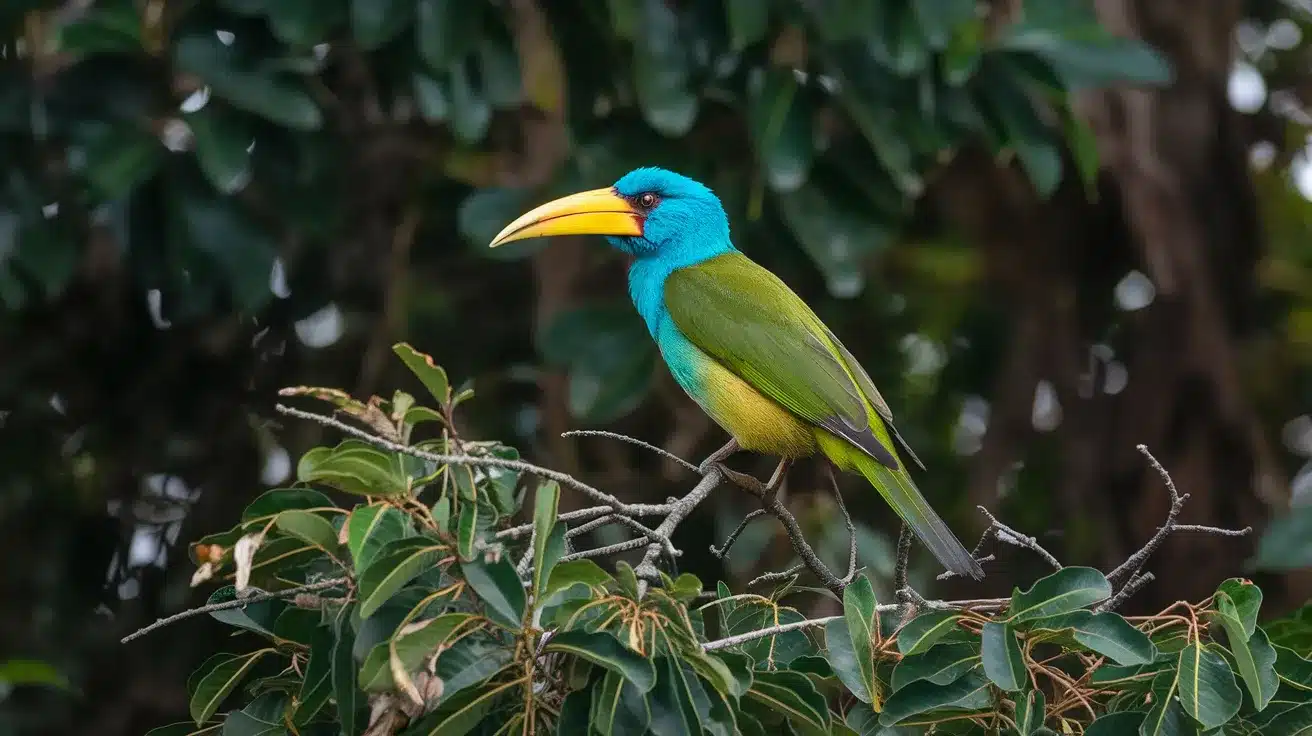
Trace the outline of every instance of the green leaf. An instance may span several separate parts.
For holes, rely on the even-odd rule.
[[[1312,662],[1291,649],[1280,646],[1274,646],[1277,652],[1276,671],[1281,680],[1298,689],[1312,692]]]
[[[155,728],[147,732],[144,736],[219,736],[221,730],[224,726],[223,722],[197,728],[192,722],[181,722]]]
[[[868,255],[891,240],[891,233],[880,221],[870,217],[866,203],[859,207],[836,186],[825,187],[820,177],[813,176],[796,191],[775,194],[783,220],[826,278],[826,285],[831,295],[841,298],[852,298],[859,294],[864,284],[862,263]]]
[[[352,652],[355,642],[355,637],[350,624],[350,604],[339,613],[334,626],[335,639],[332,655],[332,671],[331,675],[332,687],[337,707],[337,716],[342,736],[356,736],[359,732],[359,719],[357,715],[360,704],[360,690],[357,683],[355,663]]]
[[[338,547],[337,532],[332,523],[320,515],[304,510],[290,510],[279,513],[275,520],[275,526],[284,533],[331,553]]]
[[[690,131],[697,117],[699,99],[688,87],[689,64],[687,46],[680,37],[678,18],[673,10],[661,0],[641,0],[641,32],[633,37],[634,45],[633,62],[634,84],[639,108],[650,127],[668,137],[681,137]]]
[[[1262,732],[1263,736],[1306,736],[1312,732],[1312,703],[1304,703],[1285,711],[1275,718],[1268,722]]]
[[[1292,613],[1282,618],[1268,621],[1264,627],[1271,643],[1293,649],[1297,651],[1312,651],[1312,603],[1308,603]]]
[[[927,680],[938,685],[948,685],[969,670],[979,665],[981,657],[980,652],[970,644],[954,643],[932,648],[922,653],[906,656],[898,662],[893,671],[891,679],[891,687],[895,691],[913,682]]]
[[[473,637],[466,637],[454,644],[438,658],[436,673],[447,684],[444,697],[448,698],[465,689],[480,686],[508,666],[512,661],[512,651],[501,643]]]
[[[417,350],[407,343],[402,342],[393,345],[393,351],[400,357],[402,361],[421,382],[430,393],[440,403],[447,402],[450,385],[446,372],[441,366],[436,365],[432,357]]]
[[[646,733],[651,716],[647,701],[642,692],[631,681],[614,671],[608,671],[598,686],[593,687],[590,722],[593,728],[604,736]]]
[[[394,497],[408,495],[417,480],[428,475],[426,462],[408,455],[386,452],[356,440],[347,440],[333,448],[317,447],[305,453],[297,465],[297,479],[305,483],[319,482],[355,495]]]
[[[70,689],[70,684],[66,676],[54,666],[46,662],[28,659],[9,659],[0,662],[0,687],[10,687],[32,685],[43,685],[65,690]]]
[[[1027,736],[1036,732],[1043,727],[1045,716],[1046,701],[1042,690],[1027,688],[1022,696],[1015,697],[1015,724],[1020,736]]]
[[[451,97],[451,129],[457,139],[466,144],[477,144],[486,133],[491,119],[491,108],[488,101],[475,87],[471,78],[470,62],[466,59],[460,59],[450,67],[448,80]]]
[[[1104,714],[1095,719],[1084,732],[1084,736],[1122,736],[1138,733],[1139,729],[1145,718],[1145,713],[1138,711],[1126,711]]]
[[[475,544],[477,540],[478,502],[474,500],[466,500],[461,502],[457,525],[457,554],[461,560],[472,560],[475,556]]]
[[[513,688],[523,687],[524,680],[513,680],[490,688],[478,690],[470,690],[457,697],[445,702],[437,712],[425,718],[405,732],[407,736],[463,736],[477,727],[500,698]]]
[[[1149,637],[1120,616],[1112,612],[1093,613],[1085,609],[1063,614],[1031,620],[1029,624],[1030,631],[1071,631],[1076,642],[1089,649],[1110,658],[1120,665],[1126,666],[1147,664],[1153,661],[1157,653],[1156,648]]]
[[[1268,641],[1265,633],[1256,626],[1257,605],[1246,605],[1242,612],[1228,593],[1218,590],[1214,599],[1217,612],[1213,616],[1213,624],[1219,623],[1225,632],[1230,651],[1235,659],[1237,672],[1243,680],[1252,700],[1255,711],[1262,711],[1274,695],[1279,683],[1275,668],[1277,653]],[[1245,597],[1246,591],[1232,586],[1231,590]],[[1252,621],[1254,628],[1250,631],[1247,627],[1247,621]]]
[[[306,666],[302,686],[296,699],[296,707],[292,714],[293,721],[299,727],[303,727],[313,719],[328,701],[333,691],[332,674],[335,639],[333,631],[326,627],[317,627],[311,636],[309,661]]]
[[[377,557],[359,577],[359,611],[361,618],[368,618],[396,592],[417,576],[433,567],[446,551],[445,547],[423,538],[401,539],[386,545],[377,553]]]
[[[830,715],[824,698],[817,690],[809,678],[798,673],[786,671],[767,672],[758,671],[746,696],[772,711],[785,715],[791,724],[801,732],[827,733],[830,726]]]
[[[401,670],[413,674],[441,647],[449,642],[453,635],[466,629],[468,624],[478,617],[470,613],[454,612],[444,614],[422,621],[402,625],[392,639],[374,646],[360,668],[359,679],[361,689],[370,692],[382,692],[392,690],[395,686],[391,664],[393,653]]]
[[[976,18],[976,5],[974,0],[912,0],[911,5],[912,11],[925,38],[931,48],[940,51],[946,48],[955,30]]]
[[[115,53],[138,54],[143,52],[141,37],[142,22],[140,17],[130,4],[122,3],[117,5],[110,4],[106,7],[92,7],[80,13],[76,19],[58,28],[57,48],[66,53],[79,56],[87,56],[100,53]]]
[[[527,208],[527,194],[525,190],[505,187],[488,187],[472,191],[461,203],[457,212],[457,226],[462,236],[481,256],[499,260],[518,260],[541,250],[547,243],[547,238],[530,238],[493,249],[486,247],[507,223],[513,220]]]
[[[364,571],[376,559],[379,552],[388,544],[410,536],[414,531],[410,517],[394,507],[386,504],[374,504],[355,508],[347,519],[347,543],[356,571]]]
[[[978,671],[971,671],[946,686],[937,685],[927,680],[914,682],[893,693],[885,704],[879,719],[880,724],[887,726],[895,725],[921,714],[939,710],[977,710],[989,707],[993,700],[989,687],[989,679]]]
[[[1114,84],[1135,84],[1158,86],[1169,84],[1173,78],[1173,71],[1168,61],[1162,54],[1140,41],[1101,34],[1102,38],[1081,39],[1069,33],[1062,33],[1046,28],[1038,28],[1026,23],[1017,23],[1004,30],[997,42],[1000,48],[1033,53],[1050,65],[1072,91]]]
[[[869,699],[862,699],[866,703],[882,701],[879,691],[880,684],[875,680],[873,647],[874,641],[878,634],[879,623],[876,612],[877,601],[868,578],[864,575],[860,575],[843,590],[843,610],[859,675],[864,685]]]
[[[230,713],[225,720],[221,736],[282,736],[289,733],[286,728],[277,723],[266,721],[249,714],[243,710]]]
[[[1009,621],[1017,623],[1077,610],[1110,598],[1111,586],[1100,571],[1087,567],[1066,567],[1037,581],[1029,590],[1022,592],[1017,588],[1013,592],[1009,609]]]
[[[1152,705],[1139,727],[1139,736],[1168,736],[1196,732],[1197,726],[1191,724],[1181,705],[1181,701],[1176,696],[1178,689],[1178,672],[1169,670],[1161,673],[1154,678],[1152,685]]]
[[[658,677],[655,686],[647,696],[651,714],[650,733],[654,736],[681,736],[699,731],[700,727],[697,708],[694,702],[695,695],[683,675],[683,669],[677,660],[671,657],[659,657],[654,660]],[[700,695],[704,700],[705,694],[701,691]],[[698,682],[695,687],[701,689]]]
[[[190,246],[192,257],[212,265],[227,277],[227,288],[238,311],[256,312],[272,299],[269,280],[278,250],[278,245],[264,224],[256,220],[236,199],[218,196],[208,191],[184,187],[172,193],[170,219]]]
[[[174,46],[174,62],[178,70],[195,75],[210,85],[212,93],[236,107],[291,129],[308,132],[320,129],[323,123],[322,113],[302,84],[270,71],[243,68],[237,64],[233,51],[222,44],[212,32],[207,34],[193,33],[180,37]]]
[[[248,654],[238,655],[224,653],[211,656],[192,674],[188,681],[189,703],[190,714],[197,725],[202,725],[211,719],[221,704],[257,662],[275,649],[265,648]]]
[[[99,124],[88,128],[83,150],[86,177],[99,196],[108,199],[118,199],[128,195],[157,172],[163,161],[165,150],[158,139],[147,131],[128,124]]]
[[[346,0],[278,0],[278,2],[266,3],[263,9],[273,34],[289,46],[307,48],[329,40],[335,30],[347,20],[348,10]]]
[[[1222,614],[1233,618],[1242,625],[1245,637],[1251,637],[1256,630],[1259,612],[1263,599],[1262,590],[1250,581],[1237,578],[1224,580],[1218,587],[1218,609]],[[1221,606],[1220,593],[1225,595],[1224,609]]]
[[[269,600],[251,603],[241,608],[226,609],[209,612],[211,617],[229,625],[248,630],[272,638],[274,634],[273,629],[275,621],[288,605],[282,600]],[[208,597],[206,604],[225,603],[237,599],[235,586],[228,585],[216,590]]]
[[[1187,714],[1206,728],[1216,728],[1230,720],[1238,711],[1242,702],[1242,694],[1226,661],[1219,655],[1195,641],[1180,652],[1178,663],[1179,690],[1180,702]]]
[[[336,508],[335,504],[324,494],[316,490],[305,488],[284,488],[266,491],[249,504],[243,512],[241,519],[243,523],[248,525],[253,522],[266,520],[274,517],[282,511],[297,509],[321,509]]]
[[[731,45],[733,49],[741,51],[750,45],[764,39],[768,31],[769,21],[769,5],[758,0],[726,0],[725,5]]]
[[[641,319],[628,304],[590,305],[560,312],[539,335],[538,349],[549,363],[569,367],[569,407],[572,415],[589,424],[605,424],[633,411],[648,394],[655,374],[657,355],[655,347]]]
[[[360,47],[367,51],[375,50],[394,39],[413,22],[415,6],[413,0],[351,0],[350,17],[353,34]]]
[[[627,648],[611,634],[602,632],[569,631],[553,635],[543,647],[543,651],[553,651],[571,654],[622,675],[643,693],[648,693],[656,682],[656,674],[653,661]]]
[[[184,117],[193,134],[195,151],[198,163],[207,180],[222,194],[231,195],[243,189],[251,177],[251,155],[250,148],[253,137],[244,120],[237,115],[215,104],[210,104],[196,112],[187,113]]]
[[[848,622],[843,618],[835,618],[825,625],[825,643],[824,656],[839,679],[862,703],[870,703],[872,698],[869,686],[853,643],[853,638],[850,633]],[[873,661],[870,661],[871,668],[873,676]]]
[[[994,621],[984,624],[982,632],[982,660],[984,671],[997,686],[1005,690],[1012,691],[1020,690],[1027,681],[1023,654],[1015,631],[1009,624]]]
[[[534,562],[533,573],[533,590],[535,598],[539,598],[550,578],[551,572],[563,551],[563,535],[559,549],[552,550],[555,556],[553,560],[548,554],[548,543],[551,538],[551,532],[556,524],[560,491],[558,484],[554,482],[544,482],[538,486],[535,496],[533,539]]]
[[[503,556],[493,562],[486,562],[480,559],[461,562],[460,567],[464,578],[483,602],[490,620],[512,631],[519,631],[523,622],[526,604],[524,588],[510,561]]]
[[[472,51],[481,35],[477,5],[459,0],[419,0],[417,8],[417,23],[416,36],[419,55],[433,71],[445,70]]]
[[[898,650],[904,655],[912,655],[926,652],[948,634],[956,630],[960,615],[950,611],[932,611],[918,616],[904,626],[899,633],[897,639]]]
[[[799,97],[800,86],[791,70],[775,68],[757,71],[749,77],[747,118],[757,151],[771,188],[777,191],[794,191],[806,181],[814,156],[813,137],[810,114]]]

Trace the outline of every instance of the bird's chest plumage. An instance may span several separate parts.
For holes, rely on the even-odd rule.
[[[675,325],[665,306],[663,290],[664,280],[673,270],[657,262],[640,259],[632,264],[629,274],[630,294],[672,375],[683,390],[719,425],[735,437],[744,449],[782,457],[795,458],[809,456],[815,452],[815,430],[779,404],[766,396],[696,346]]]

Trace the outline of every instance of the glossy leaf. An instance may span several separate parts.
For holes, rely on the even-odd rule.
[[[1032,631],[1069,631],[1077,643],[1093,651],[1106,656],[1122,666],[1142,665],[1152,662],[1158,652],[1149,637],[1131,625],[1122,617],[1112,612],[1093,613],[1084,609],[1068,613],[1031,620],[1028,625]]]
[[[193,134],[196,157],[201,170],[216,190],[225,195],[231,195],[241,190],[251,178],[251,145],[253,138],[245,122],[237,114],[224,110],[219,105],[208,105],[200,110],[186,115],[185,119]]]
[[[960,615],[949,611],[931,611],[918,616],[901,628],[897,638],[898,651],[905,655],[914,655],[927,651],[947,635],[956,630]]]
[[[971,671],[946,686],[937,685],[927,680],[914,682],[893,693],[885,704],[879,720],[881,725],[891,726],[928,712],[940,710],[977,710],[991,706],[993,698],[989,690],[989,680],[980,671]]]
[[[1122,711],[1124,712],[1108,713],[1100,716],[1093,721],[1085,731],[1085,736],[1120,736],[1139,733],[1139,729],[1145,718],[1145,713],[1140,711]]]
[[[981,656],[979,651],[971,645],[962,643],[953,643],[932,648],[922,653],[906,656],[898,662],[893,671],[891,682],[892,689],[897,690],[915,681],[926,680],[938,685],[948,685],[966,672],[980,665]]]
[[[777,191],[794,191],[806,181],[814,154],[810,113],[800,95],[801,87],[790,70],[770,69],[756,73],[750,81],[747,114],[757,151],[771,188]]]
[[[327,627],[317,627],[311,636],[309,659],[305,669],[301,687],[297,696],[292,718],[296,725],[303,727],[313,719],[327,703],[333,692],[332,674],[335,639],[334,633]]]
[[[360,732],[357,712],[362,704],[357,679],[356,667],[352,652],[355,642],[355,637],[349,622],[349,610],[343,610],[334,624],[334,643],[332,655],[332,670],[331,677],[333,694],[336,704],[338,720],[342,736],[357,736]]]
[[[1037,581],[1030,589],[1023,592],[1016,588],[1013,592],[1009,609],[1009,620],[1017,624],[1038,618],[1074,611],[1102,601],[1111,596],[1111,587],[1102,573],[1095,569],[1086,567],[1065,567]]]
[[[592,689],[591,718],[591,727],[604,736],[646,732],[651,716],[647,700],[641,691],[631,681],[614,671],[608,671],[599,684]]]
[[[225,699],[259,661],[275,650],[266,648],[242,655],[218,654],[207,659],[188,680],[189,708],[193,721],[201,726],[211,719]]]
[[[288,605],[282,600],[269,600],[251,603],[243,607],[211,611],[209,615],[219,621],[269,637],[273,637],[274,624],[279,615]],[[234,586],[225,586],[214,591],[206,601],[207,605],[232,601],[238,597]]]
[[[856,698],[864,703],[871,703],[872,697],[860,658],[854,646],[848,622],[843,618],[836,618],[825,625],[825,643],[824,656],[839,679]],[[871,673],[873,677],[873,661],[869,661]]]
[[[1015,719],[1016,729],[1021,736],[1037,733],[1043,726],[1045,716],[1046,700],[1042,690],[1026,688],[1023,694],[1015,698]]]
[[[1220,613],[1233,619],[1242,625],[1245,636],[1251,637],[1256,630],[1259,612],[1263,599],[1262,590],[1250,581],[1234,578],[1221,582],[1217,589],[1216,607]]]
[[[1004,690],[1013,691],[1021,690],[1027,680],[1024,658],[1015,630],[1009,624],[992,621],[983,625],[981,650],[983,669],[993,683]]]
[[[412,0],[351,0],[350,13],[351,26],[355,40],[364,50],[373,50],[387,43],[396,37],[412,22],[415,5]]]
[[[1279,683],[1275,668],[1277,653],[1267,639],[1266,633],[1256,626],[1256,606],[1247,606],[1243,613],[1226,592],[1217,591],[1214,601],[1218,613],[1213,617],[1214,622],[1219,622],[1225,633],[1229,649],[1235,660],[1237,672],[1243,681],[1252,700],[1254,710],[1261,712],[1274,695]],[[1246,626],[1246,621],[1252,621],[1254,627],[1250,633]],[[1235,592],[1243,594],[1242,589]]]
[[[385,546],[413,534],[413,524],[408,516],[396,508],[385,504],[373,504],[359,507],[352,511],[347,521],[347,545],[356,569],[360,571],[366,570]]]
[[[322,113],[314,101],[300,84],[276,72],[244,68],[238,64],[233,53],[211,34],[182,36],[174,46],[174,61],[178,68],[199,77],[209,84],[214,94],[224,99],[235,107],[247,111],[294,130],[305,131],[317,131],[323,124]]]
[[[1180,652],[1178,663],[1179,683],[1178,688],[1181,705],[1189,716],[1207,728],[1215,728],[1229,721],[1239,710],[1242,700],[1241,692],[1229,666],[1221,656],[1195,641]]]
[[[815,688],[812,682],[802,674],[785,671],[756,673],[753,683],[746,696],[774,712],[783,714],[796,729],[824,733],[830,726],[829,712],[824,698]]]
[[[371,692],[387,691],[394,687],[392,659],[396,660],[395,669],[409,673],[417,671],[433,653],[475,622],[476,617],[472,613],[452,612],[421,621],[403,625],[392,639],[374,646],[360,667],[359,680],[361,689]]]
[[[432,568],[446,554],[446,548],[423,538],[402,539],[386,545],[379,551],[376,558],[359,576],[359,613],[362,618],[367,618],[376,611],[398,590],[424,571]]]
[[[1307,691],[1312,691],[1312,661],[1302,656],[1294,650],[1276,645],[1277,659],[1275,667],[1279,678],[1284,682],[1295,688]]]
[[[297,509],[321,509],[334,508],[335,504],[324,493],[308,488],[283,488],[266,491],[249,504],[242,513],[242,522],[246,524],[272,518],[283,511]]]
[[[880,702],[879,684],[875,678],[873,650],[878,633],[879,622],[876,612],[877,602],[869,579],[864,575],[859,575],[843,590],[843,610],[859,675],[865,687],[868,698],[864,702]]]
[[[551,532],[556,525],[560,492],[558,484],[551,482],[546,482],[539,485],[536,492],[533,522],[533,590],[535,598],[540,596],[550,578],[551,571],[563,550],[563,536],[559,549],[552,550],[553,558],[547,554]]]
[[[332,523],[320,515],[304,510],[290,510],[279,513],[275,520],[275,525],[279,531],[308,543],[330,553],[334,552],[338,546],[337,532]]]
[[[402,342],[393,345],[393,351],[400,357],[402,361],[421,382],[429,392],[439,403],[447,402],[450,385],[447,375],[444,369],[436,364],[431,356],[417,350],[407,343]]]
[[[542,649],[573,655],[622,675],[643,693],[649,692],[657,679],[653,661],[628,649],[609,633],[574,631],[566,631],[553,636]]]
[[[465,579],[484,604],[490,620],[512,631],[518,631],[522,625],[526,604],[525,590],[509,559],[502,557],[492,562],[477,559],[460,563],[460,569]]]
[[[416,32],[417,46],[420,57],[434,70],[445,70],[467,54],[473,47],[480,35],[478,6],[458,0],[419,0],[417,7],[417,21]]]

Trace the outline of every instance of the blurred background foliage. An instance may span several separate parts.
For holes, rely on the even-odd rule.
[[[0,732],[134,734],[185,711],[184,675],[222,640],[218,626],[199,620],[122,648],[119,636],[202,597],[188,588],[187,541],[231,523],[254,494],[290,479],[291,458],[320,438],[314,428],[280,426],[270,408],[282,385],[327,385],[366,395],[406,381],[387,360],[391,344],[405,338],[477,389],[465,432],[510,441],[526,456],[633,499],[662,499],[689,482],[675,467],[606,440],[561,438],[568,429],[606,426],[696,458],[725,439],[668,378],[625,295],[623,258],[582,238],[485,248],[505,222],[546,197],[607,184],[635,165],[661,164],[706,181],[727,205],[737,246],[787,280],[842,337],[883,389],[907,438],[930,469],[919,482],[963,538],[984,528],[973,506],[984,505],[1070,563],[1114,564],[1152,533],[1168,499],[1134,447],[1145,442],[1193,497],[1188,521],[1272,531],[1266,542],[1178,537],[1153,562],[1159,579],[1133,602],[1144,610],[1205,595],[1234,573],[1260,578],[1272,616],[1296,610],[1312,594],[1312,503],[1312,183],[1309,48],[1312,8],[1302,0],[496,0],[7,0],[0,9],[0,549],[0,662]],[[747,502],[728,493],[682,527],[682,566],[736,586],[789,560],[787,538],[757,521],[724,567],[705,548],[740,519]],[[813,468],[793,472],[790,501],[833,560],[843,556],[843,530]],[[878,506],[853,497],[865,562],[885,586],[896,529]],[[1002,594],[1036,561],[1007,553],[981,586],[944,587],[943,594]],[[1257,553],[1267,572],[1244,565]]]

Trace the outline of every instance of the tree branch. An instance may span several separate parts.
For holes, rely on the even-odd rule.
[[[695,473],[700,473],[699,468],[686,460],[667,450],[641,440],[617,433],[599,430],[573,430],[562,433],[562,437],[592,436],[613,439],[629,443],[650,451],[674,462]]]
[[[291,598],[299,594],[324,590],[347,584],[351,581],[347,576],[294,587],[280,591],[262,592],[219,603],[209,604],[188,610],[163,618],[124,637],[119,641],[125,644],[178,621],[203,614],[229,609],[242,608],[250,604],[271,600]]]

